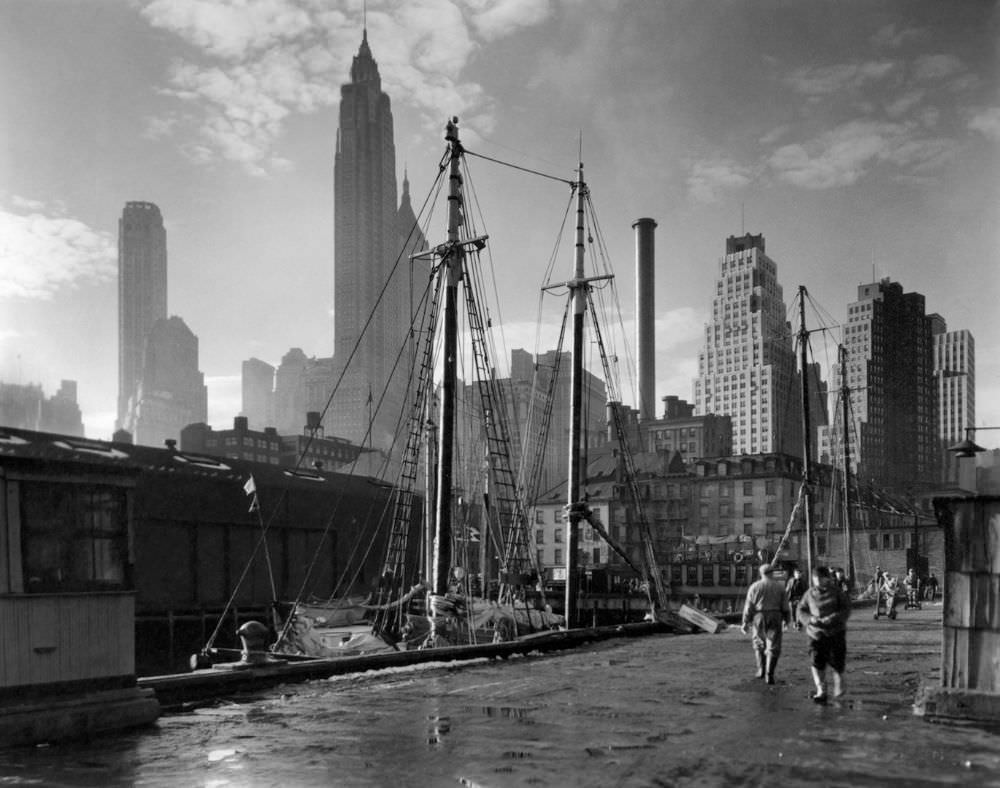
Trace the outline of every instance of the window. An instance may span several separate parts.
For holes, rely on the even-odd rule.
[[[746,497],[751,497],[753,494],[753,483],[750,481],[743,481],[743,495]]]
[[[556,528],[554,531],[554,543],[563,543],[563,528]]]
[[[743,517],[753,517],[753,504],[750,502],[745,502],[743,506]]]
[[[127,512],[126,491],[110,486],[39,483],[23,483],[21,499],[22,547],[25,591],[32,592],[116,590],[130,587],[128,559]]]
[[[765,494],[771,496],[775,495],[775,480],[767,480],[765,483]]]
[[[563,551],[560,549],[554,549],[554,564],[559,565],[563,565]]]
[[[598,564],[601,563],[601,552],[600,548],[595,547],[592,551],[593,559],[592,559],[594,564]]]
[[[545,533],[544,529],[536,529],[535,536],[535,540],[536,544],[544,544],[544,537]]]
[[[545,565],[544,558],[544,552],[541,548],[536,551],[536,563],[539,568]]]
[[[540,509],[535,509],[535,524],[543,524],[545,521],[545,512]]]
[[[774,501],[767,501],[766,504],[766,514],[769,518],[777,515],[777,503]]]
[[[818,534],[815,536],[816,542],[816,546],[817,554],[821,555],[825,555],[827,553],[826,542],[826,535]]]

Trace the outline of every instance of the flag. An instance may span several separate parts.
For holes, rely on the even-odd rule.
[[[259,510],[259,504],[254,477],[251,475],[243,487],[247,496],[252,496],[252,500],[250,505],[249,512],[252,513]]]

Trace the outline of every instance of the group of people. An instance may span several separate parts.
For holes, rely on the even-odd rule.
[[[826,668],[831,669],[833,679],[831,695],[838,698],[845,692],[844,675],[846,660],[846,624],[851,610],[846,581],[838,578],[827,566],[815,566],[812,571],[812,583],[808,586],[799,569],[794,569],[791,578],[784,584],[773,577],[773,565],[765,563],[759,567],[760,579],[749,586],[742,616],[741,630],[745,635],[752,628],[752,641],[758,676],[769,684],[775,684],[775,670],[781,651],[783,632],[792,622],[797,630],[805,629],[810,642],[810,668],[816,691],[812,699],[819,704],[827,701]]]
[[[925,579],[919,578],[913,568],[909,569],[901,584],[897,578],[877,566],[869,587],[876,599],[874,618],[878,619],[881,614],[886,614],[891,620],[896,618],[899,599],[904,596],[906,609],[920,609],[923,601],[933,601],[937,596],[938,580],[933,573]]]

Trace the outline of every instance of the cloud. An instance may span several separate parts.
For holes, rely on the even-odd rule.
[[[212,56],[236,61],[256,52],[262,52],[284,42],[292,41],[309,31],[312,21],[305,10],[286,0],[254,0],[250,3],[239,0],[154,0],[144,7],[142,14],[152,26],[172,31],[188,42]]]
[[[925,94],[923,90],[916,89],[907,92],[897,97],[886,105],[885,109],[887,115],[891,118],[898,118],[904,115],[919,104],[923,99]]]
[[[931,81],[940,80],[960,74],[966,70],[964,65],[960,59],[952,55],[936,54],[938,55],[926,55],[919,57],[914,61],[913,72],[914,78],[920,81]]]
[[[238,164],[251,174],[264,175],[291,165],[274,150],[290,117],[334,106],[339,100],[339,86],[347,80],[352,60],[361,42],[362,4],[353,2],[348,10],[332,9],[319,0],[152,0],[141,12],[150,25],[173,33],[194,49],[192,55],[171,65],[162,93],[183,103],[187,111],[148,120],[146,136],[180,138],[193,131],[196,137],[178,144],[193,161],[208,164],[221,160]],[[367,35],[386,90],[401,102],[417,109],[428,127],[440,125],[443,114],[457,114],[489,132],[494,124],[494,104],[478,83],[461,80],[462,71],[481,46],[523,28],[539,24],[552,14],[545,0],[409,0],[405,3],[373,0],[367,4]]]
[[[490,41],[506,36],[520,29],[537,25],[549,18],[552,10],[548,0],[467,0],[473,27],[485,41]]]
[[[804,144],[791,144],[780,147],[770,156],[767,162],[779,179],[797,186],[813,189],[822,189],[853,184],[879,163],[890,163],[902,168],[912,168],[919,171],[935,166],[951,153],[954,145],[951,141],[939,138],[922,138],[917,133],[915,124],[893,123],[862,120],[855,120],[841,125]]]
[[[753,175],[752,169],[724,157],[694,162],[687,178],[687,182],[690,193],[698,202],[709,203],[716,202],[724,191],[740,188],[751,182]]]
[[[857,64],[840,64],[822,67],[809,66],[797,69],[787,76],[784,81],[792,87],[795,91],[808,97],[813,101],[817,101],[826,96],[849,90],[856,90],[883,79],[897,67],[893,61],[871,61]]]
[[[970,120],[968,124],[969,129],[979,132],[985,136],[995,141],[1000,141],[1000,107],[992,107],[978,111]]]
[[[898,29],[895,23],[890,23],[879,29],[871,38],[872,43],[877,49],[886,48],[897,49],[907,42],[923,40],[927,37],[927,31],[920,28],[908,28]]]
[[[45,206],[37,201],[14,197],[10,201],[15,207],[28,208],[32,213],[16,213],[0,208],[0,262],[3,272],[0,282],[0,298],[13,298],[33,300],[50,300],[59,289],[104,282],[114,278],[117,272],[117,244],[110,234],[94,230],[76,219],[44,214]]]

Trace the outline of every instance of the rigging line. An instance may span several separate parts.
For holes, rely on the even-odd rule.
[[[319,549],[325,541],[333,522],[334,517],[339,508],[339,501],[333,515],[328,519],[321,535],[312,559],[308,567],[295,600],[295,605],[300,603],[318,560]],[[395,374],[407,345],[404,341],[400,346],[395,358],[388,377],[380,392],[377,406],[373,409],[373,413],[379,413],[388,390],[389,384]],[[384,475],[388,468],[389,460],[396,442],[402,417],[402,411],[398,417],[394,433],[394,438],[389,451],[384,455],[379,474]],[[429,279],[424,291],[410,327],[408,334],[412,332],[418,314],[424,316],[424,312],[420,307],[427,303],[433,279]],[[373,419],[368,424],[362,443],[367,442],[372,432]],[[380,523],[384,521],[391,498],[389,495],[383,511],[378,521]],[[356,461],[352,466],[349,475],[353,475],[357,465]],[[400,482],[399,476],[396,478],[396,487]],[[370,553],[371,545],[365,555]]]
[[[344,378],[347,370],[360,345],[361,339],[372,321],[375,310],[382,299],[394,274],[402,260],[403,254],[413,236],[414,231],[419,225],[416,220],[410,229],[403,247],[398,254],[392,270],[383,285],[375,304],[361,332],[321,413],[321,421],[325,417]],[[208,646],[214,641],[229,610],[232,606],[239,591],[249,572],[250,567],[265,540],[271,524],[288,493],[286,488],[282,493],[261,533],[259,538],[223,610],[219,623],[209,639]],[[443,181],[443,174],[446,170],[444,162],[450,154],[446,151],[441,161],[437,178],[425,198],[418,215],[423,215],[435,191],[435,185],[440,192],[440,185]],[[315,436],[310,433],[292,471],[299,469]],[[338,510],[344,496],[342,492],[333,510]],[[355,462],[347,476],[351,478],[354,474]]]
[[[575,186],[575,182],[569,179],[552,175],[536,170],[501,160],[482,154],[474,152],[466,148],[464,151],[467,155],[476,157],[531,174],[557,181],[573,187]]]
[[[353,360],[359,349],[363,338],[367,332],[396,272],[404,257],[404,252],[409,246],[415,232],[419,227],[419,220],[415,220],[410,229],[402,247],[397,255],[393,266],[385,280],[353,347],[342,367],[340,374],[321,412],[321,422],[328,412]],[[440,188],[445,170],[444,164],[439,164],[439,172],[425,198],[418,215],[422,215],[432,197]],[[295,468],[299,467],[311,442],[313,436],[310,435]]]
[[[573,211],[575,190],[570,195],[559,227],[557,232],[550,257],[542,279],[543,287],[548,286],[551,282],[552,273],[557,260],[562,240],[565,234],[567,222]],[[544,295],[544,288],[542,292]]]

